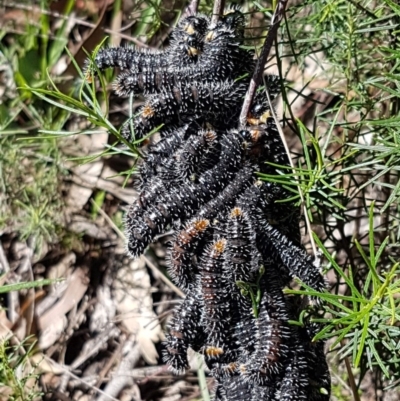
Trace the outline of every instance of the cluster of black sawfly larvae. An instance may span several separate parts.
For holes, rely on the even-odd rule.
[[[187,295],[172,317],[164,346],[164,360],[175,373],[183,373],[188,367],[188,348],[203,354],[205,362],[216,382],[215,400],[235,401],[290,400],[329,400],[330,378],[322,342],[311,342],[318,329],[311,322],[301,326],[289,324],[289,320],[297,320],[302,308],[302,300],[294,296],[284,295],[282,290],[295,276],[314,289],[320,291],[324,290],[324,281],[312,257],[300,245],[299,210],[286,200],[291,196],[281,185],[259,181],[257,173],[279,174],[275,165],[288,165],[288,160],[275,123],[270,114],[271,108],[264,90],[257,93],[249,112],[245,126],[239,126],[239,114],[255,63],[254,52],[243,47],[245,24],[245,16],[236,8],[230,8],[213,24],[206,15],[196,14],[183,18],[171,34],[170,45],[164,51],[150,52],[128,47],[106,48],[98,51],[87,70],[87,74],[110,67],[117,67],[122,71],[115,83],[115,91],[121,96],[144,94],[145,102],[137,114],[120,128],[126,140],[138,141],[157,131],[159,139],[146,145],[145,157],[138,166],[139,197],[130,207],[125,220],[128,252],[137,258],[155,238],[170,229],[174,231],[167,258],[170,277]],[[279,79],[266,75],[264,80],[272,100],[279,94]]]

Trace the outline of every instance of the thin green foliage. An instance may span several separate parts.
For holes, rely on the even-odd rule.
[[[40,287],[49,285],[61,280],[57,280],[43,279],[45,280],[40,280],[29,282],[25,282],[12,284],[2,285],[0,287],[0,294],[3,293],[7,293],[13,291],[19,291],[27,289]]]
[[[25,341],[17,345],[11,345],[8,340],[0,340],[0,394],[7,396],[9,401],[31,401],[43,395],[38,389],[38,383],[39,375],[35,371],[35,366],[31,366],[29,359],[33,352],[34,348],[34,344],[29,345],[29,337]]]
[[[286,291],[321,299],[325,315],[316,317],[325,326],[315,339],[327,339],[332,353],[351,360],[354,371],[340,370],[344,363],[334,367],[344,380],[355,374],[359,386],[368,370],[373,372],[376,392],[394,384],[399,377],[399,273],[400,207],[399,147],[400,75],[399,24],[400,8],[395,2],[388,0],[372,5],[370,1],[321,0],[298,2],[288,8],[276,48],[276,66],[283,79],[283,124],[289,136],[298,138],[293,150],[295,158],[295,169],[280,167],[281,175],[260,175],[261,179],[282,184],[292,195],[288,201],[304,202],[315,233],[314,238],[326,261],[325,272],[331,272],[330,291],[319,293],[305,286],[300,290]],[[131,168],[121,173],[127,182],[136,169],[135,162],[141,155],[139,149],[140,141],[127,142],[108,118],[109,110],[107,80],[92,62],[91,68],[98,79],[89,83],[73,58],[69,55],[79,77],[75,86],[62,90],[50,72],[64,50],[67,39],[65,20],[54,32],[54,37],[49,39],[50,19],[43,15],[39,24],[27,24],[26,34],[18,36],[18,45],[13,47],[1,45],[0,50],[12,66],[12,73],[18,95],[0,106],[0,142],[5,151],[0,158],[0,189],[13,195],[0,205],[0,224],[4,227],[14,215],[22,237],[49,238],[59,232],[60,198],[50,197],[49,192],[60,193],[55,183],[63,172],[58,149],[59,139],[78,134],[93,135],[106,130],[117,139],[96,154],[72,159],[83,164],[99,157],[111,157],[119,154],[130,157],[134,162]],[[135,37],[150,37],[168,28],[163,20],[163,13],[169,9],[162,1],[139,1],[134,11],[137,21],[131,30]],[[252,9],[265,14],[265,25],[246,31],[252,37],[247,44],[253,48],[260,46],[268,31],[268,21],[276,2],[254,2],[243,4],[250,19]],[[23,178],[20,169],[10,170],[12,165],[22,165],[17,152],[22,145],[26,151],[23,155],[33,162],[32,175],[43,179],[19,189],[15,184]],[[258,311],[259,289],[237,284],[252,300],[255,317]],[[86,129],[70,131],[65,126],[76,115],[88,121]],[[295,110],[299,101],[312,103],[311,117],[298,117]],[[213,3],[201,1],[199,10],[210,13]],[[39,155],[49,155],[51,168],[46,171]],[[104,192],[98,192],[95,202],[98,207],[104,200]],[[341,400],[340,386],[334,383],[334,395]],[[303,320],[309,318],[307,310],[294,324],[303,324]],[[65,14],[70,14],[73,1],[65,4]],[[293,68],[302,76],[293,81],[291,73]],[[183,5],[176,10],[176,19],[183,12]],[[114,13],[121,9],[119,0],[115,4]],[[6,139],[12,139],[13,146],[6,147]],[[15,123],[22,117],[26,124]],[[33,149],[39,157],[31,156]],[[12,183],[7,179],[11,171]],[[131,111],[130,122],[135,117]]]
[[[368,371],[372,370],[376,388],[389,387],[399,379],[399,295],[400,289],[398,248],[400,244],[399,210],[400,188],[399,164],[400,58],[398,31],[400,13],[398,5],[389,0],[372,6],[369,1],[322,0],[317,2],[302,2],[289,8],[286,17],[288,22],[276,48],[278,55],[277,66],[282,77],[290,77],[293,70],[302,72],[302,82],[288,80],[283,83],[284,116],[283,121],[286,129],[299,139],[294,151],[296,161],[294,170],[281,167],[279,177],[261,175],[261,179],[280,183],[293,193],[292,199],[301,204],[301,199],[296,191],[299,187],[307,209],[308,216],[318,234],[313,236],[327,263],[325,271],[331,270],[337,281],[330,281],[332,291],[319,294],[310,288],[286,291],[320,298],[326,315],[314,319],[325,326],[315,339],[329,340],[330,349],[338,353],[340,358],[350,358],[354,371],[347,371],[347,375],[355,375],[358,387]],[[293,109],[300,100],[313,106],[315,113],[298,119]]]

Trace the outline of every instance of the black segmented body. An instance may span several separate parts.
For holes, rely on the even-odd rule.
[[[145,51],[132,47],[109,47],[111,48],[100,49],[95,56],[94,61],[99,70],[103,70],[109,68],[118,68],[121,70],[127,70],[136,69],[137,71],[148,70],[148,69],[155,70],[166,68],[167,64],[162,52],[150,52],[146,50]]]
[[[216,346],[224,350],[225,338],[228,333],[230,310],[229,299],[226,290],[223,285],[221,278],[223,274],[223,263],[226,244],[226,239],[218,239],[206,249],[200,261],[200,281],[201,289],[204,305],[204,310],[202,318],[207,329],[208,336],[207,341],[207,346]]]
[[[252,389],[251,397],[251,401],[274,401],[275,399],[275,384],[271,381],[272,382],[268,385],[263,386],[255,384],[253,388]]]
[[[157,175],[157,168],[164,163],[167,159],[171,158],[184,142],[186,140],[193,135],[192,128],[186,124],[184,127],[175,129],[169,129],[161,134],[162,138],[159,142],[149,147],[146,158],[146,162],[141,164],[138,169],[142,187],[146,185],[153,176]]]
[[[291,336],[291,341],[297,345],[291,348],[287,361],[288,361],[285,365],[284,376],[280,385],[277,399],[284,401],[304,401],[309,400],[307,388],[309,380],[308,375],[308,368],[304,345],[297,341]]]
[[[215,151],[218,144],[218,138],[216,133],[211,130],[205,130],[200,132],[193,140],[187,142],[180,150],[175,157],[173,169],[174,169],[174,175],[181,180],[188,180],[196,181],[199,174],[206,171],[208,166],[210,168],[219,160],[219,154]]]
[[[237,296],[233,297],[231,309],[232,309],[232,321],[233,335],[236,341],[237,346],[240,348],[240,361],[246,361],[254,354],[256,346],[259,341],[259,334],[257,320],[254,315],[251,301],[249,298],[242,295],[237,290],[235,291],[241,295],[238,301],[236,300]]]
[[[175,284],[185,291],[190,290],[195,278],[195,273],[193,267],[193,257],[199,241],[204,237],[206,230],[210,227],[210,222],[205,219],[194,219],[186,224],[182,230],[176,233],[172,242],[167,259],[169,268],[169,273]]]
[[[94,58],[94,62],[99,70],[103,70],[109,68],[118,68],[121,70],[129,70],[131,74],[139,73],[145,71],[151,71],[155,72],[165,70],[175,64],[178,59],[182,65],[190,65],[196,63],[198,52],[202,52],[203,39],[209,20],[206,16],[196,15],[198,16],[189,16],[181,21],[171,35],[171,46],[165,51],[154,51],[144,50],[133,47],[112,47],[99,50]]]
[[[252,386],[250,383],[243,381],[240,376],[233,376],[225,380],[223,384],[227,400],[248,401],[251,397],[251,390]]]
[[[330,379],[322,342],[311,343],[318,328],[306,322],[304,327],[290,326],[288,320],[298,320],[302,303],[297,296],[284,297],[283,289],[296,276],[318,291],[324,290],[324,282],[314,259],[305,252],[300,243],[299,210],[290,199],[293,194],[277,183],[259,181],[257,172],[274,175],[286,172],[289,161],[271,112],[274,106],[268,102],[265,90],[256,93],[244,126],[239,125],[238,117],[254,66],[254,52],[244,49],[245,16],[238,7],[229,8],[214,25],[206,15],[191,15],[180,21],[170,36],[170,46],[160,52],[143,51],[132,48],[113,48],[99,50],[94,60],[98,70],[116,66],[122,71],[114,86],[119,96],[143,93],[146,101],[137,114],[121,128],[121,134],[128,140],[138,140],[143,147],[148,141],[142,141],[158,128],[159,135],[143,152],[145,157],[138,167],[139,195],[128,211],[125,220],[128,252],[137,258],[157,236],[172,228],[174,233],[170,242],[167,259],[168,273],[174,282],[187,295],[170,320],[163,353],[164,360],[175,373],[183,373],[188,367],[187,352],[189,347],[203,355],[205,364],[216,381],[215,401],[328,401],[330,392]],[[266,75],[264,81],[272,101],[278,96],[281,84],[279,77]],[[95,69],[91,67],[87,69],[87,78]]]
[[[315,263],[314,259],[298,246],[288,239],[285,235],[281,233],[264,219],[260,217],[259,222],[260,227],[259,231],[262,232],[265,239],[264,245],[261,250],[264,255],[271,254],[276,261],[280,259],[290,275],[298,277],[308,285],[318,291],[323,291],[325,284],[324,280],[318,268],[313,264]],[[268,246],[268,243],[273,246]]]
[[[282,368],[284,359],[287,357],[289,350],[287,343],[290,337],[290,333],[287,322],[288,316],[284,299],[279,280],[276,276],[276,274],[270,267],[267,271],[268,281],[265,285],[265,291],[262,297],[260,308],[260,313],[257,322],[259,334],[255,351],[250,359],[240,367],[242,374],[252,382],[262,385],[267,385],[271,382],[271,378],[278,375]]]
[[[235,283],[237,281],[251,282],[255,272],[258,268],[259,262],[257,249],[255,245],[256,241],[255,233],[248,215],[240,207],[235,207],[230,213],[228,218],[226,234],[227,244],[226,254],[224,266],[227,277],[231,276],[228,281]]]
[[[215,218],[221,211],[223,212],[230,208],[234,205],[237,196],[239,195],[255,181],[254,171],[255,171],[253,166],[244,166],[234,177],[231,181],[215,198],[211,200],[200,209],[197,216],[204,218],[211,219]]]
[[[162,124],[173,125],[185,123],[199,119],[202,121],[206,120],[213,125],[218,125],[222,121],[227,122],[239,112],[242,100],[247,88],[247,84],[242,84],[231,81],[212,83],[193,82],[163,87],[159,94],[155,95],[150,95],[145,105],[140,109],[139,114],[134,120],[132,137],[136,140],[140,139]],[[126,137],[130,137],[130,124],[128,123],[122,128],[122,134]],[[230,109],[226,108],[226,103],[230,103]]]
[[[169,325],[169,332],[167,336],[163,358],[165,362],[169,365],[174,372],[178,373],[182,373],[188,368],[187,353],[187,349],[190,347],[197,351],[200,349],[204,333],[199,323],[201,314],[201,298],[199,293],[195,287],[192,287],[187,297],[177,310],[172,319]]]

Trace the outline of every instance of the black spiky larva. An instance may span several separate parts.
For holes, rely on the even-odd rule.
[[[187,141],[180,151],[176,154],[176,163],[175,165],[176,175],[182,179],[188,179],[195,180],[198,173],[202,171],[203,168],[209,164],[209,158],[206,156],[214,156],[212,150],[215,146],[218,138],[216,132],[212,130],[203,130],[191,141]]]
[[[249,360],[240,366],[241,374],[252,383],[260,385],[267,385],[271,383],[271,377],[278,377],[289,351],[288,341],[290,337],[290,331],[287,322],[289,318],[279,279],[276,272],[273,268],[269,268],[260,283],[260,287],[265,289],[261,299],[259,315],[257,321],[259,335],[255,351]]]
[[[227,400],[243,401],[247,401],[251,399],[251,391],[252,385],[244,380],[240,375],[229,377],[223,381],[223,385],[226,395]]]
[[[195,66],[189,66],[185,67],[179,66],[175,66],[168,69],[155,70],[151,69],[143,69],[139,71],[132,69],[119,74],[113,85],[115,93],[119,96],[124,97],[133,94],[139,94],[143,93],[147,95],[161,93],[165,87],[172,86],[177,86],[180,84],[189,84],[193,82],[211,83],[228,79],[234,79],[245,74],[250,69],[249,62],[242,62],[247,66],[246,70],[235,68],[235,63],[231,62],[225,63],[224,66],[219,66],[218,62],[205,56],[204,60],[199,61]],[[244,61],[247,57],[239,53],[238,58]],[[217,55],[212,58],[217,58]]]
[[[250,400],[253,401],[270,401],[279,400],[275,398],[275,385],[271,379],[271,383],[268,385],[263,386],[255,384],[252,388],[251,396]]]
[[[203,135],[210,136],[207,140],[208,145],[205,150],[205,151],[200,159],[198,164],[195,169],[195,173],[194,180],[196,180],[200,174],[204,173],[208,170],[212,169],[220,160],[222,152],[221,151],[221,142],[224,136],[222,136],[212,129],[207,129],[203,131]],[[231,150],[231,154],[233,158],[237,156],[239,157],[235,150]],[[215,132],[216,137],[214,140],[212,136]]]
[[[237,34],[242,36],[244,35],[245,23],[246,23],[245,16],[241,10],[240,5],[232,4],[225,10],[219,21],[229,28],[235,30]]]
[[[217,196],[202,207],[197,214],[197,216],[202,218],[213,219],[220,213],[230,208],[234,205],[237,196],[239,195],[252,185],[256,178],[254,174],[255,170],[254,166],[245,164],[243,168],[239,170],[231,181]]]
[[[213,401],[229,401],[226,396],[226,392],[223,385],[221,383],[217,382],[214,394]]]
[[[330,396],[331,380],[329,370],[324,351],[324,343],[320,341],[315,344],[308,343],[306,347],[307,354],[309,383],[308,391],[307,391],[310,401],[330,401]],[[319,369],[314,369],[316,365]]]
[[[156,235],[161,234],[167,226],[174,220],[184,220],[193,216],[203,204],[216,197],[232,178],[235,174],[235,169],[238,168],[234,158],[224,157],[221,156],[220,162],[211,169],[201,174],[195,184],[189,181],[185,185],[184,189],[173,187],[167,192],[159,198],[157,202],[149,206],[143,214],[131,214],[126,220],[126,227],[128,251],[132,257],[138,257],[152,241]],[[229,152],[230,147],[226,147],[222,153]],[[236,146],[233,142],[231,146]]]
[[[203,344],[204,338],[204,334],[200,326],[201,300],[200,295],[194,286],[176,311],[169,325],[169,332],[164,343],[163,358],[164,361],[174,373],[182,373],[188,368],[187,351],[190,346],[197,352]]]
[[[267,143],[266,150],[267,153],[271,162],[284,166],[289,165],[289,159],[279,134],[275,121],[272,117],[268,117],[264,125],[265,141]],[[265,161],[265,159],[261,161]]]
[[[275,260],[281,260],[286,267],[290,275],[297,277],[309,286],[317,291],[322,292],[325,290],[325,282],[321,273],[315,263],[315,259],[299,246],[294,243],[277,229],[270,224],[266,219],[261,217],[258,218],[259,230],[265,241],[265,246],[260,250],[264,257],[264,255],[273,253]],[[262,238],[259,242],[263,242]],[[273,246],[268,246],[268,243]]]
[[[220,163],[227,166],[231,170],[237,171],[243,165],[242,154],[241,139],[235,135],[233,135],[229,132],[223,135],[220,141],[220,145],[221,149],[220,153],[219,162]]]
[[[307,392],[310,401],[329,401],[330,397],[331,380],[329,370],[324,351],[325,345],[325,341],[319,341],[313,342],[312,340],[321,328],[319,324],[307,322],[304,327],[299,328],[300,340],[304,345],[306,353],[306,357],[308,364],[308,370],[309,384]],[[318,365],[318,369],[314,368]]]
[[[207,34],[205,40],[203,53],[200,55],[198,63],[199,67],[203,72],[203,75],[207,74],[211,74],[215,79],[220,80],[230,78],[234,79],[239,77],[243,77],[246,73],[250,73],[255,64],[253,52],[240,47],[242,41],[233,30],[218,24],[215,29],[211,29]],[[249,78],[244,79],[247,83]]]
[[[261,125],[266,123],[267,118],[272,117],[271,111],[272,105],[269,103],[268,98],[265,92],[267,88],[271,102],[273,102],[279,95],[281,91],[281,81],[279,76],[273,75],[264,75],[264,86],[259,89],[256,93],[251,106],[248,113],[247,117],[247,121],[250,126],[256,126]]]
[[[153,69],[138,71],[124,71],[118,76],[113,85],[114,90],[118,96],[125,97],[131,94],[139,94],[143,93],[147,95],[161,93],[164,87],[175,86],[185,83],[187,84],[193,82],[212,83],[219,80],[234,79],[242,76],[251,70],[253,63],[252,58],[252,54],[246,55],[241,53],[242,49],[230,52],[232,57],[228,58],[223,51],[221,57],[213,46],[213,51],[209,51],[203,55],[195,66],[180,66],[158,71]],[[235,58],[240,59],[244,65],[242,69],[237,69],[233,60]],[[222,65],[219,59],[223,57],[226,59]]]
[[[229,212],[226,232],[227,246],[226,248],[224,266],[225,274],[233,284],[239,281],[249,282],[253,280],[254,272],[258,269],[259,265],[258,251],[255,246],[256,239],[255,232],[249,217],[246,212],[239,207],[235,207]]]
[[[243,77],[247,73],[252,73],[255,65],[254,56],[254,52],[240,47],[244,38],[244,27],[245,19],[243,14],[239,10],[229,9],[224,15],[215,25],[210,25],[208,32],[205,36],[204,51],[200,57],[198,63],[202,69],[210,71],[216,79],[225,79],[228,77],[234,78]]]
[[[179,67],[173,66],[163,69],[143,68],[139,71],[134,69],[124,71],[118,76],[113,85],[115,91],[118,96],[124,97],[133,94],[155,94],[161,92],[164,87],[178,85],[183,82],[188,82],[205,79],[209,78],[208,71],[204,71],[201,67],[197,65],[197,59],[199,52],[199,39],[195,36],[178,41],[181,44],[174,43],[174,46],[169,48],[167,53],[168,57],[176,60],[179,59],[180,63]]]
[[[152,51],[140,49],[132,46],[121,47],[113,47],[100,49],[95,56],[94,62],[99,70],[103,70],[107,68],[114,68],[118,67],[121,70],[131,70],[135,72],[148,71],[159,71],[168,67],[168,62],[176,63],[176,60],[168,60],[168,51]],[[175,55],[192,57],[198,54],[193,54],[201,50],[201,48],[196,48],[196,44],[202,47],[202,38],[204,37],[208,23],[208,17],[201,15],[190,16],[180,21],[176,29],[173,31],[171,41],[171,47],[177,46],[179,48],[174,50]],[[193,40],[197,35],[200,39]],[[181,56],[178,60],[182,61]]]
[[[232,297],[232,322],[231,326],[233,329],[233,336],[240,351],[240,355],[239,359],[243,362],[248,360],[254,352],[259,337],[258,326],[256,323],[256,318],[254,317],[252,303],[250,297],[243,295],[240,297]],[[236,290],[237,294],[240,291]]]
[[[287,236],[289,240],[299,247],[300,243],[300,231],[298,226],[299,210],[290,202],[278,202],[288,197],[288,193],[279,184],[256,181],[255,185],[238,199],[237,205],[245,210],[254,222],[254,226],[259,234],[257,236],[257,243],[260,250],[263,249],[263,244],[267,245],[272,243],[265,237],[265,233],[262,230],[262,226],[258,223],[259,217],[264,221],[266,220],[275,226],[279,226],[282,234]],[[265,249],[264,256],[269,252]]]
[[[198,176],[195,183],[187,181],[183,188],[172,188],[163,200],[161,198],[158,205],[165,215],[169,213],[172,219],[178,219],[182,220],[192,217],[202,205],[214,198],[225,188],[235,175],[236,171],[240,166],[240,153],[241,155],[240,143],[232,140],[228,137],[223,137],[220,142],[221,146],[219,161],[214,167],[206,171]]]
[[[128,253],[134,258],[138,257],[151,242],[156,235],[164,231],[170,220],[164,216],[154,205],[150,205],[147,211],[140,215],[135,219],[131,218],[125,221]]]
[[[110,47],[101,49],[95,54],[93,62],[100,71],[110,68],[118,68],[121,70],[130,70],[134,69],[135,71],[150,70],[154,70],[156,71],[167,67],[167,62],[162,51],[157,51],[151,52],[147,50],[138,49],[134,47]],[[92,75],[96,75],[96,70],[90,60],[86,60],[86,65],[84,69],[86,78],[90,81]]]
[[[179,76],[177,72],[171,73],[166,70],[155,71],[151,70],[144,70],[139,72],[133,71],[125,71],[119,74],[113,85],[114,90],[118,96],[125,97],[131,94],[135,94],[135,95],[143,93],[150,94],[154,94],[160,92],[165,85],[173,85],[179,82]]]
[[[226,343],[226,337],[228,333],[230,312],[228,295],[221,279],[223,272],[222,268],[226,244],[226,240],[222,238],[215,241],[207,247],[200,259],[200,284],[204,308],[202,317],[205,327],[205,331],[207,335],[207,346],[222,348],[225,353],[224,347]]]
[[[278,202],[281,200],[287,199],[289,195],[288,191],[281,186],[276,184],[270,183],[266,188],[268,188],[268,192],[264,197],[265,202],[260,203],[260,208],[263,214],[269,223],[275,227],[279,226],[280,232],[284,235],[297,246],[301,248],[300,228],[299,230],[300,211],[298,207],[294,205],[292,201],[288,202]]]
[[[283,286],[289,283],[293,274],[289,275],[289,271],[285,266],[273,245],[271,239],[263,230],[264,224],[268,224],[266,217],[267,216],[278,224],[285,215],[284,213],[280,213],[279,206],[277,210],[274,207],[276,199],[281,199],[282,192],[276,190],[276,184],[266,183],[267,182],[256,181],[254,185],[244,192],[238,199],[236,205],[246,211],[251,220],[257,234],[256,239],[257,248],[261,254],[264,266],[272,263],[280,272]],[[295,241],[298,236],[298,225],[295,224],[295,217],[288,225],[288,221],[279,224],[279,227],[287,225],[285,232],[287,231]],[[287,219],[288,213],[285,214]]]
[[[197,62],[198,56],[202,51],[205,31],[209,21],[206,16],[198,15],[196,16],[190,16],[180,21],[176,29],[172,32],[170,44],[166,51],[151,51],[139,49],[132,47],[112,47],[99,50],[94,58],[94,63],[99,70],[104,70],[108,68],[118,68],[123,71],[127,70],[128,72],[121,75],[117,87],[118,91],[125,96],[124,83],[124,79],[137,75],[155,73],[163,71],[174,65],[178,59],[181,66],[188,66],[193,65]],[[96,74],[96,70],[91,64],[90,60],[88,60],[84,69],[86,78],[90,81],[92,76]]]
[[[170,220],[179,220],[184,221],[187,219],[192,217],[201,205],[202,199],[200,189],[197,185],[189,181],[185,185],[183,193],[182,188],[172,187],[170,191],[161,199],[157,205],[164,215],[169,217]]]
[[[239,366],[238,362],[234,361],[233,362],[221,363],[216,363],[212,370],[212,376],[218,380],[225,380],[229,377],[231,377],[235,375]]]
[[[246,211],[247,215],[253,223],[252,222],[253,226],[257,229],[259,225],[254,223],[257,219],[258,211],[259,204],[264,202],[263,198],[267,190],[268,192],[269,183],[263,182],[259,180],[254,180],[252,185],[248,188],[237,198],[236,202],[236,206]]]
[[[224,332],[224,334],[221,338],[222,343],[217,346],[212,346],[208,345],[208,341],[201,351],[204,356],[204,361],[206,365],[211,372],[212,376],[218,381],[222,381],[226,378],[237,374],[237,370],[239,366],[238,359],[240,350],[238,345],[236,344],[235,339],[229,332]]]
[[[172,33],[171,38],[170,45],[165,52],[165,54],[169,67],[173,69],[179,60],[179,65],[185,67],[196,64],[198,60],[198,56],[202,53],[203,49],[204,36],[209,22],[209,18],[201,14],[196,14],[198,15],[189,16],[179,22],[176,28]]]
[[[225,378],[234,374],[237,368],[237,364],[236,363],[230,348],[230,344],[225,342],[217,346],[212,346],[208,345],[209,343],[209,338],[208,338],[205,345],[201,351],[204,357],[204,361],[206,366],[210,370],[212,375],[217,381],[221,381]]]
[[[306,351],[303,343],[299,339],[298,330],[296,326],[291,326],[290,331],[291,347],[284,364],[283,377],[279,384],[279,388],[276,393],[276,399],[284,401],[309,401],[309,396],[308,392],[309,382],[308,371],[309,369],[306,357]]]
[[[242,40],[244,39],[245,19],[245,15],[241,11],[239,6],[233,5],[224,10],[223,14],[216,23],[211,23],[208,27],[208,31],[205,35],[206,39],[210,40],[210,37],[206,37],[211,35],[209,34],[216,30],[221,29],[229,30],[233,32],[238,39]]]
[[[156,168],[156,176],[165,182],[169,182],[169,186],[174,185],[179,185],[180,181],[181,181],[180,177],[176,168],[176,163],[175,158],[177,154],[179,151],[174,155],[170,158],[164,159],[160,163]]]
[[[125,224],[130,226],[141,216],[148,206],[153,204],[155,200],[156,200],[164,194],[168,187],[168,183],[165,183],[157,177],[154,177],[141,191],[138,197],[135,202],[130,205],[127,213],[125,219]]]
[[[124,71],[119,75],[114,83],[114,89],[119,96],[125,97],[132,93],[137,94],[143,93],[147,94],[155,94],[161,92],[164,87],[171,86],[175,86],[181,83],[199,82],[208,83],[241,77],[244,79],[244,75],[251,72],[255,64],[253,51],[245,50],[240,48],[235,36],[233,32],[225,29],[214,32],[212,41],[207,42],[202,53],[200,51],[196,52],[196,47],[200,46],[196,41],[195,37],[188,39],[188,42],[182,42],[189,48],[185,51],[192,55],[188,59],[193,60],[199,54],[198,61],[189,63],[182,60],[181,54],[174,54],[185,52],[182,49],[174,48],[169,51],[171,58],[180,59],[180,66],[172,65],[165,69],[142,68],[140,71],[132,69]]]
[[[174,237],[167,256],[168,272],[175,284],[185,292],[189,290],[194,281],[193,261],[192,260],[198,241],[201,240],[210,224],[208,220],[204,219],[194,219],[185,225],[183,229],[178,232]]]
[[[180,64],[180,65],[184,67],[192,66],[197,63],[199,54],[201,54],[203,46],[203,38],[196,33],[192,35],[188,35],[186,32],[182,31],[175,30],[173,33],[173,37],[171,38],[170,45],[165,51],[165,55],[168,61],[168,65],[171,66],[175,64],[178,59]]]
[[[172,157],[182,144],[186,140],[191,136],[197,132],[191,125],[186,125],[178,128],[174,127],[160,131],[161,138],[157,143],[150,145],[147,151],[145,159],[141,163],[138,168],[141,181],[141,186],[144,187],[157,173],[157,167],[163,163],[166,160]]]
[[[180,124],[183,122],[189,122],[200,118],[207,121],[211,124],[221,124],[222,120],[225,124],[236,115],[234,114],[239,110],[247,85],[230,81],[225,82],[209,83],[203,83],[195,82],[163,87],[162,91],[156,95],[150,95],[144,106],[140,109],[139,114],[135,119],[133,125],[134,131],[132,137],[136,140],[143,138],[158,126],[164,124]],[[130,123],[123,125],[121,133],[125,136],[130,137]],[[230,107],[226,107],[229,103]]]
[[[151,70],[135,71],[124,71],[118,76],[113,85],[114,90],[118,96],[125,97],[131,94],[139,94],[143,93],[147,95],[152,94],[156,94],[162,91],[164,87],[180,85],[180,83],[201,80],[205,74],[197,67],[196,68],[188,67],[175,67],[172,71],[166,70],[155,71]]]
[[[162,201],[158,203],[157,207],[163,211],[164,215],[170,215],[172,220],[184,220],[193,216],[198,210],[204,204],[217,196],[220,192],[234,176],[234,172],[224,169],[226,165],[219,163],[213,168],[200,175],[195,184],[189,181],[185,184],[184,189],[180,188],[172,188]]]
[[[289,162],[287,154],[281,140],[275,123],[272,118],[268,118],[266,122],[263,126],[247,128],[239,130],[238,133],[243,139],[243,147],[249,159],[260,164],[260,171],[266,173],[273,174],[277,174],[277,168],[264,163],[267,161],[284,166],[288,166]]]
[[[164,70],[157,71],[149,70],[137,71],[128,70],[130,71],[125,71],[118,75],[117,79],[114,81],[113,86],[114,90],[118,96],[124,97],[130,95],[131,93],[135,94],[146,93],[155,93],[161,90],[161,89],[166,83],[170,84],[173,83],[173,76]]]
[[[210,23],[210,20],[208,16],[199,13],[195,15],[190,15],[178,23],[177,28],[178,29],[184,32],[188,35],[192,35],[197,34],[204,38],[208,27]]]

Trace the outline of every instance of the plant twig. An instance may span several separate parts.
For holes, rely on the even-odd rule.
[[[349,383],[353,394],[354,400],[355,401],[361,401],[359,396],[354,376],[349,360],[350,359],[346,356],[344,359],[348,376]],[[341,340],[341,346],[344,347],[344,345],[345,345],[343,340]]]
[[[185,11],[184,16],[195,15],[197,12],[199,1],[200,0],[191,0],[191,1]]]
[[[15,291],[11,291],[7,293],[8,303],[8,317],[11,323],[15,323],[18,319],[18,315],[16,311],[18,303],[18,293]],[[0,243],[0,275],[7,275],[10,271],[10,266],[9,264],[1,242]],[[4,283],[0,283],[1,286]]]
[[[216,24],[217,23],[222,12],[225,6],[225,0],[215,0],[214,2],[213,13],[211,21],[212,24]]]
[[[179,297],[184,298],[185,294],[166,277],[148,258],[144,256],[141,257],[144,261],[155,274],[169,287],[176,293]],[[91,204],[95,207],[97,212],[103,217],[114,230],[121,239],[126,243],[126,238],[124,234],[115,224],[107,214],[91,199]]]
[[[141,353],[139,344],[137,344],[133,335],[125,342],[122,352],[122,358],[117,369],[108,383],[105,388],[103,394],[97,397],[95,401],[106,401],[109,399],[113,399],[118,396],[123,389],[127,387],[130,387],[135,384],[132,376],[125,374],[131,371],[136,365],[140,359]]]
[[[302,206],[304,211],[303,210],[305,220],[307,227],[314,256],[317,261],[318,255],[317,249],[314,238],[311,234],[312,230],[311,228],[311,224],[309,216],[307,212],[307,207],[302,189],[300,185],[299,179],[294,166],[290,151],[288,146],[279,121],[275,111],[272,106],[270,111],[275,122],[283,144],[288,157],[289,162],[292,169],[292,172],[295,178],[301,201]],[[267,86],[265,91],[267,96],[268,103],[271,104],[271,100]]]
[[[257,88],[261,82],[263,75],[264,68],[266,61],[268,57],[274,41],[276,38],[277,32],[284,15],[288,0],[279,0],[278,4],[273,15],[271,22],[271,26],[265,41],[252,78],[247,92],[244,100],[242,109],[239,120],[241,127],[245,125],[247,116],[255,94]]]

